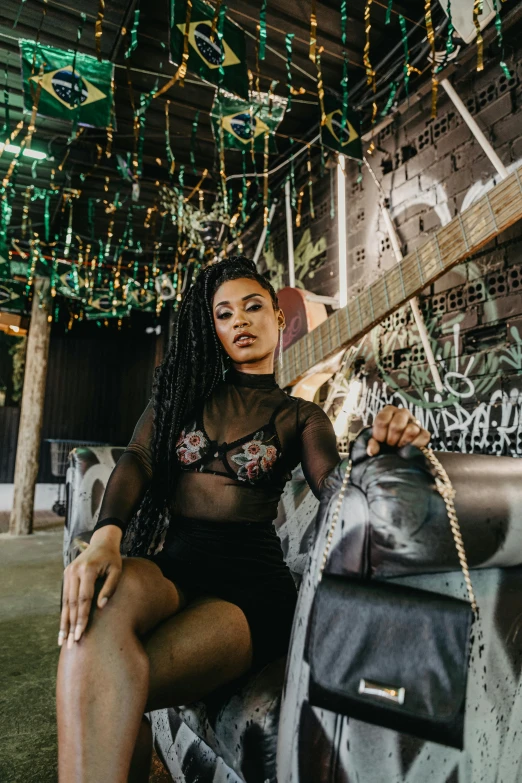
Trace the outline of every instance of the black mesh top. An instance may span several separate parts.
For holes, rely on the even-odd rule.
[[[181,470],[170,494],[170,510],[173,515],[216,521],[244,522],[269,521],[275,519],[279,500],[285,484],[294,468],[301,462],[304,474],[314,494],[318,497],[324,479],[339,460],[334,430],[328,417],[318,405],[289,395],[278,387],[274,374],[255,374],[243,373],[232,369],[193,418],[186,422],[175,446]],[[139,505],[152,475],[151,443],[153,428],[153,408],[151,399],[136,425],[132,438],[110,476],[100,510],[99,522],[110,517],[119,519],[126,526]]]

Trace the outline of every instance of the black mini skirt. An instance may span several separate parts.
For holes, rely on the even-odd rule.
[[[297,588],[284,558],[279,538],[272,522],[214,522],[177,516],[171,521],[161,552],[147,557],[159,566],[164,576],[180,587],[189,602],[195,597],[205,595],[219,597],[240,607],[247,618],[252,636],[253,654],[252,669],[258,669],[275,659],[287,654],[297,598]]]

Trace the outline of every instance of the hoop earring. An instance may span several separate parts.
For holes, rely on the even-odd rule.
[[[279,327],[279,351],[278,355],[279,369],[282,370],[283,366],[283,327]]]
[[[221,357],[221,362],[222,376],[222,380],[225,380],[226,373],[227,369],[225,363],[224,357],[222,355]]]

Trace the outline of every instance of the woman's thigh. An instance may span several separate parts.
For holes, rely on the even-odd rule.
[[[139,637],[143,636],[164,620],[182,609],[186,603],[186,599],[173,582],[165,578],[157,565],[149,560],[141,557],[124,557],[122,561],[122,574],[114,592],[103,609],[99,609],[96,605],[99,592],[103,586],[104,578],[96,579],[94,596],[92,601],[89,622],[86,633],[88,634],[90,626],[98,625],[102,622],[130,625]]]
[[[142,641],[150,661],[149,695],[145,711],[193,703],[222,685],[235,679],[248,671],[252,662],[252,640],[249,626],[243,611],[236,605],[216,597],[207,596],[194,599],[182,611],[160,623],[157,627],[146,634]]]

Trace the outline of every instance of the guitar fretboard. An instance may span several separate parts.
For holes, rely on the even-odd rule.
[[[464,260],[522,217],[522,167],[495,186],[470,207],[447,224],[436,231],[419,247],[407,255],[344,307],[338,310],[318,327],[283,352],[283,371],[278,374],[278,383],[283,388],[295,383],[317,364],[343,348],[355,343],[381,321],[423,290],[451,268]]]

